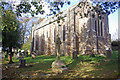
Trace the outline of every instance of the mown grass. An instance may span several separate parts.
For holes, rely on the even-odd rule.
[[[65,63],[68,69],[64,72],[60,74],[55,74],[48,77],[55,78],[60,78],[58,77],[63,78],[115,78],[117,75],[116,74],[118,70],[118,65],[117,61],[118,51],[113,51],[113,53],[111,57],[110,58],[106,58],[106,56],[104,56],[96,55],[95,57],[91,57],[88,55],[78,55],[78,59],[74,60],[73,58],[72,60],[72,56],[61,56],[61,60]],[[26,60],[26,64],[29,65],[34,65],[31,67],[21,68],[17,68],[13,67],[7,71],[12,70],[13,70],[13,72],[19,75],[21,74],[26,75],[32,76],[37,75],[37,77],[41,77],[41,75],[46,74],[51,74],[53,73],[51,67],[52,62],[56,59],[56,56],[40,55],[38,57],[37,55],[35,59],[30,58],[32,57],[30,56],[23,58]],[[15,65],[19,65],[19,60],[17,58],[13,58],[13,60],[15,63]],[[4,65],[8,63],[8,62],[6,58],[3,62],[3,66]],[[12,73],[11,71],[9,78],[12,74]],[[7,73],[6,75],[8,75]],[[19,77],[18,75],[17,77]],[[105,60],[107,61],[104,61]]]

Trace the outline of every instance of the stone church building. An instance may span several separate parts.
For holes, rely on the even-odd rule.
[[[41,22],[32,28],[32,37],[31,50],[33,51],[37,51],[38,54],[51,55],[56,55],[56,50],[57,52],[56,46],[56,42],[57,36],[59,36],[61,40],[60,53],[64,55],[72,55],[72,54],[74,51],[78,53],[79,54],[88,54],[92,53],[97,54],[105,54],[107,49],[111,49],[111,35],[109,34],[108,15],[106,14],[98,14],[96,11],[92,10],[93,8],[92,4],[89,2],[84,3],[86,4],[80,2],[69,8],[47,19],[45,19]],[[86,17],[85,13],[87,14],[88,12],[89,10],[89,13],[87,17]],[[61,16],[61,18],[56,18],[59,16]],[[101,7],[97,6],[95,7],[99,7],[99,8]]]

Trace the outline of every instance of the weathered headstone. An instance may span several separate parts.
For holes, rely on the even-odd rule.
[[[111,50],[106,50],[106,57],[109,58],[110,58],[112,54]]]
[[[3,54],[0,54],[0,58],[1,56],[4,61],[5,57],[5,53],[4,52],[0,52]]]
[[[90,56],[91,57],[95,57],[95,54],[91,53]]]
[[[20,62],[20,66],[18,67],[22,68],[27,66],[24,64],[26,64],[26,60],[23,59],[23,61],[21,58]]]
[[[17,58],[17,49],[14,48],[13,53],[14,51],[14,53],[13,57],[16,58]]]
[[[14,53],[14,56],[12,57],[17,58],[17,53]]]
[[[52,64],[52,68],[53,72],[59,73],[63,73],[61,72],[67,69],[67,68],[65,64],[65,63],[60,60],[55,60]]]
[[[100,56],[105,56],[105,54],[100,54]]]
[[[9,52],[8,55],[9,64],[14,63],[12,60],[12,59],[14,52]]]
[[[28,51],[27,49],[25,53],[26,57],[28,57]]]
[[[32,58],[32,59],[36,58],[36,54],[34,50],[31,54]]]
[[[21,51],[18,51],[17,54],[17,58],[19,59]]]
[[[20,51],[19,57],[20,67],[19,65],[20,68],[25,67],[27,66],[24,64],[26,64],[26,60],[24,58],[24,54],[21,52]]]
[[[78,59],[77,54],[75,50],[73,53],[73,59],[77,59],[77,57]]]
[[[23,50],[20,51],[24,54],[22,55],[25,55],[25,51]]]

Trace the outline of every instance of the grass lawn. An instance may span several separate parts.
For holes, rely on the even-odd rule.
[[[32,67],[18,68],[19,64],[19,60],[15,58],[13,58],[13,60],[15,63],[11,65],[12,64],[8,64],[8,62],[7,58],[4,59],[3,64],[3,77],[10,78],[25,78],[29,77],[34,78],[39,78],[43,77],[48,78],[116,78],[118,73],[118,64],[117,59],[118,51],[113,51],[113,53],[111,57],[110,58],[106,58],[105,56],[96,55],[96,57],[90,57],[87,55],[78,55],[78,59],[73,61],[72,56],[61,56],[61,60],[66,63],[68,69],[62,73],[58,74],[53,72],[51,68],[52,61],[53,62],[56,58],[56,56],[54,56],[40,55],[35,57],[37,58],[33,59],[32,60],[31,56],[27,57],[25,57],[26,63],[28,65],[33,65]],[[8,66],[7,68],[5,67]]]

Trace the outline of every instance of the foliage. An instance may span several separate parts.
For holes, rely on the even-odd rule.
[[[111,44],[113,46],[118,46],[118,41],[112,41]]]
[[[20,47],[21,45],[21,41],[20,43],[21,39],[20,32],[21,34],[20,28],[20,24],[16,17],[16,15],[10,10],[5,10],[3,11],[2,20],[2,27],[1,25],[2,29],[2,45],[4,49],[8,47],[10,48],[15,47]]]
[[[21,28],[22,34],[21,32],[22,40],[22,44],[24,44],[25,43],[26,35],[24,34],[28,33],[29,36],[31,33],[31,27],[27,27],[28,23],[28,22],[30,19],[26,17],[24,20],[20,20],[20,21],[22,25],[21,24]]]
[[[31,43],[32,37],[30,36],[29,40],[25,43],[22,45],[22,49],[25,50],[31,50]]]
[[[112,50],[118,50],[119,48],[117,47],[119,47],[118,43],[119,45],[118,41],[112,41],[111,44]]]
[[[29,41],[27,42],[22,45],[22,49],[25,50],[30,50],[31,48],[31,42]]]
[[[44,20],[44,18],[40,18],[38,19],[40,20],[36,21],[33,22],[32,20],[37,17],[31,18],[30,18],[27,16],[19,18],[21,25],[21,29],[22,33],[21,34],[22,38],[22,42],[23,44],[27,42],[26,41],[30,40],[28,38],[29,34],[30,36],[32,32],[32,27],[34,27],[34,24],[37,24]],[[32,22],[32,26],[30,26],[30,22]]]
[[[20,4],[19,3],[16,7],[18,8],[16,8],[16,12],[17,16],[21,16],[22,13],[29,13],[33,16],[38,15],[40,12],[40,14],[44,14],[45,12],[43,9],[44,6],[42,1],[36,2],[29,2],[21,1]],[[108,13],[108,15],[111,13],[115,12],[115,11],[118,7],[119,2],[108,2],[104,1],[105,2],[99,2],[95,1],[97,2],[92,1],[92,3],[94,6],[93,10],[88,3],[87,1],[81,1],[78,5],[78,7],[83,8],[80,6],[83,6],[87,5],[87,7],[93,11],[94,10],[99,14],[100,14],[102,10],[102,14],[107,13]],[[47,16],[55,15],[57,12],[60,12],[60,8],[62,8],[64,4],[65,5],[68,4],[69,6],[70,2],[69,0],[62,0],[64,1],[58,0],[60,1],[54,0],[53,2],[49,2],[49,0],[47,0],[45,1],[51,5],[47,7],[49,8],[51,12],[46,14],[48,15]],[[4,10],[4,6],[9,4],[6,2],[1,2],[1,5]],[[86,11],[88,12],[83,15],[87,17],[89,15],[87,14],[91,12],[90,11]],[[32,10],[32,8],[30,7],[34,6],[36,10]],[[15,6],[14,3],[13,3],[11,7]],[[96,7],[96,5],[100,7],[101,8]],[[59,19],[59,16],[55,16],[58,17]]]

